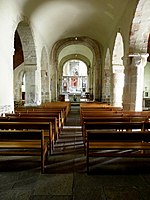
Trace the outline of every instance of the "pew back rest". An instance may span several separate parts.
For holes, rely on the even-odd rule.
[[[10,130],[0,130],[0,141],[1,139],[0,143],[1,142],[4,140],[9,141],[10,139],[10,142],[18,140],[21,142],[22,140],[23,142],[32,140],[35,141],[37,140],[44,141],[44,131],[40,130],[12,130],[8,129]],[[41,146],[43,143],[42,141]]]
[[[98,142],[98,141],[103,142],[111,142],[109,143],[118,142],[124,142],[122,143],[129,142],[150,142],[150,132],[140,131],[130,132],[132,131],[121,132],[115,131],[111,131],[107,130],[109,131],[87,131],[87,141]]]
[[[144,122],[143,121],[139,122],[130,122],[126,121],[128,122],[124,121],[126,122],[84,122],[84,128],[85,132],[87,130],[94,130],[98,129],[100,130],[104,129],[108,130],[106,129],[123,130],[139,129],[143,130],[144,126]]]
[[[48,145],[47,141],[44,140],[44,131],[42,130],[12,130],[8,129],[10,130],[0,130],[0,155],[19,156],[27,156],[25,155],[33,156],[40,156],[41,160],[41,173],[44,173],[45,161],[47,159],[48,151]]]
[[[90,157],[141,157],[150,157],[150,152],[149,154],[150,146],[150,132],[140,131],[132,132],[128,131],[124,132],[112,131],[108,130],[103,131],[99,130],[95,131],[91,130],[92,131],[87,131],[86,155],[87,167],[87,173],[89,173],[90,159]]]

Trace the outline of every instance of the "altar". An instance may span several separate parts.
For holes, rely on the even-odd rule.
[[[69,101],[72,102],[80,102],[81,93],[70,93],[68,94],[69,98]]]

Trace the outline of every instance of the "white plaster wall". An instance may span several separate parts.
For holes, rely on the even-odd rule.
[[[12,1],[7,2],[7,4],[4,0],[0,2],[0,51],[0,82],[1,80],[0,89],[0,113],[12,112],[14,109],[13,89],[13,63],[14,43],[14,37],[13,30],[17,21],[19,15],[16,5],[10,2]]]
[[[15,90],[14,84],[13,65],[14,43],[14,34],[18,25],[18,23],[24,19],[28,19],[24,16],[22,16],[22,11],[19,6],[18,4],[13,1],[9,0],[5,1],[6,0],[1,0],[0,3],[0,36],[1,34],[0,41],[0,78],[1,82],[0,89],[0,114],[8,112],[13,112],[14,110],[14,88]],[[36,53],[37,61],[36,65],[37,65],[35,84],[36,86],[36,100],[40,105],[41,99],[41,79],[40,81],[41,76],[40,72],[41,68],[41,51],[43,47],[43,43],[41,37],[32,25],[32,21],[30,24],[32,31],[35,44]]]

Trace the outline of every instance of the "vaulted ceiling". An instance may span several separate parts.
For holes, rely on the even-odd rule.
[[[111,37],[114,32],[115,27],[119,24],[123,24],[128,18],[130,26],[130,20],[133,16],[132,15],[138,1],[136,0],[74,0],[15,0],[17,7],[29,18],[36,29],[40,34],[44,40],[48,45],[51,48],[54,43],[61,39],[69,37],[75,37],[86,36],[95,40],[104,47],[109,42]]]

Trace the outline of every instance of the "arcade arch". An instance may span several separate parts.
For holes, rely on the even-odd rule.
[[[134,110],[139,111],[143,110],[143,92],[145,89],[147,83],[146,79],[146,75],[144,78],[145,68],[147,72],[149,72],[148,68],[144,66],[150,66],[150,65],[147,61],[149,51],[148,50],[148,44],[150,28],[149,13],[150,1],[148,0],[140,0],[138,3],[134,16],[131,26],[131,29],[129,39],[129,54],[128,56],[124,58],[125,68],[125,80],[124,95],[124,103],[123,108],[126,110]]]
[[[31,29],[27,22],[23,21],[21,21],[18,25],[16,31],[18,34],[19,38],[21,42],[22,48],[23,57],[21,65],[19,62],[18,66],[14,66],[15,70],[14,68],[14,98],[15,102],[20,102],[23,100],[22,97],[22,89],[23,77],[25,77],[25,105],[31,105],[36,103],[36,92],[35,81],[36,61],[36,54],[34,40]],[[16,43],[18,43],[18,39],[14,38]],[[14,59],[17,53],[17,52],[14,53]]]
[[[88,53],[90,50],[91,58],[90,62],[91,62],[89,73],[90,78],[91,77],[90,81],[90,85],[91,87],[89,88],[90,92],[94,99],[100,99],[100,95],[101,79],[101,57],[100,50],[99,46],[96,41],[92,40],[91,38],[85,37],[71,37],[73,38],[69,38],[63,39],[55,43],[55,44],[53,47],[51,54],[51,65],[53,66],[53,70],[54,76],[53,80],[55,80],[54,87],[54,90],[55,94],[53,94],[55,97],[57,99],[59,95],[59,91],[55,87],[57,87],[57,82],[59,83],[59,78],[58,73],[60,69],[59,68],[60,65],[59,64],[62,58],[68,55],[70,55],[70,53],[68,50],[72,49],[72,45],[74,45],[75,48],[70,52],[75,55],[79,53],[80,54],[86,57],[88,57],[87,52],[86,54],[87,51],[81,51],[85,48],[80,48],[82,47],[86,47],[86,49],[88,49]],[[68,47],[67,51],[66,52],[66,47]]]
[[[88,90],[88,68],[86,64],[82,61],[78,59],[72,59],[64,63],[63,68],[62,78],[61,85],[61,93],[65,95],[67,101],[79,101],[86,96],[85,95],[85,94]]]
[[[113,106],[118,107],[122,107],[122,102],[124,82],[124,70],[123,61],[122,59],[124,55],[123,40],[121,34],[118,32],[116,36],[115,43],[113,51],[112,62],[113,82],[112,88],[113,90],[113,103],[112,101]]]

